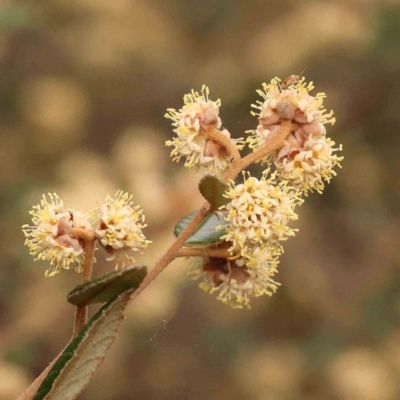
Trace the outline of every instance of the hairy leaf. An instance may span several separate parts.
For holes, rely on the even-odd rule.
[[[185,244],[194,245],[198,245],[214,243],[221,241],[221,236],[225,235],[225,228],[217,231],[215,227],[220,226],[226,224],[223,218],[214,214],[211,214],[203,220],[202,224],[198,228],[188,239]],[[197,211],[196,211],[189,214],[180,220],[176,225],[174,231],[175,236],[178,237],[181,233],[196,215]]]
[[[133,266],[114,271],[93,279],[85,283],[78,286],[69,293],[67,297],[68,302],[77,306],[85,306],[90,304],[103,303],[107,302],[121,293],[128,289],[137,289],[140,285],[147,273],[147,268],[144,266]]]
[[[223,196],[225,192],[229,189],[229,185],[220,180],[219,178],[213,175],[205,175],[201,180],[199,184],[199,189],[204,198],[208,201],[210,205],[210,209],[213,211],[218,210],[222,206],[228,203],[229,199],[228,199]]]
[[[123,313],[128,303],[132,290],[128,290],[116,297],[101,308],[90,320],[76,337],[69,344],[57,360],[40,386],[33,400],[71,400],[76,398],[86,386],[101,363],[104,359],[107,352],[115,340],[117,331],[124,317]]]

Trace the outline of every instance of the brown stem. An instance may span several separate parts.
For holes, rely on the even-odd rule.
[[[187,257],[198,256],[203,257],[222,258],[226,259],[227,258],[231,256],[231,255],[227,249],[215,248],[199,248],[183,247],[176,253],[176,257]]]
[[[153,268],[145,278],[139,288],[133,293],[131,297],[131,301],[137,297],[163,270],[170,262],[174,260],[177,255],[178,250],[183,246],[186,241],[191,235],[198,227],[203,220],[209,213],[209,203],[205,203],[185,229],[170,247],[164,255],[158,261]]]
[[[290,133],[292,127],[291,120],[283,120],[282,123],[281,129],[272,136],[269,139],[265,145],[259,149],[243,158],[239,160],[234,162],[231,167],[225,175],[223,180],[227,181],[231,179],[235,179],[239,173],[253,163],[259,161],[281,147],[284,141]]]
[[[81,239],[85,241],[85,242],[94,241],[95,239],[95,233],[92,231],[88,231],[84,229],[78,228],[71,228],[70,232],[69,233],[71,237],[72,238]]]
[[[240,153],[235,145],[231,140],[231,139],[223,134],[218,130],[214,128],[208,128],[205,133],[205,135],[206,139],[210,139],[216,142],[226,148],[230,156],[236,161],[241,159]]]
[[[91,279],[93,263],[94,259],[95,239],[94,233],[88,232],[84,230],[78,229],[71,229],[71,236],[77,237],[84,240],[83,247],[84,252],[83,275],[83,283],[84,283]],[[88,306],[78,306],[76,311],[74,323],[73,333],[72,337],[75,337],[86,324],[87,322],[88,310]]]

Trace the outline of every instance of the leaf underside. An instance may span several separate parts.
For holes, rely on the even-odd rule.
[[[108,350],[115,340],[117,331],[124,317],[123,313],[128,303],[130,295],[134,290],[128,290],[113,299],[105,305],[96,313],[79,333],[64,350],[40,386],[33,400],[72,400],[76,398],[86,386],[97,369],[103,361]]]
[[[223,229],[216,231],[216,227],[223,225],[227,222],[220,216],[214,215],[216,214],[211,214],[203,220],[202,224],[198,228],[191,236],[187,239],[186,244],[191,245],[204,245],[214,243],[221,241],[221,236],[225,235],[225,229]],[[197,210],[183,217],[175,226],[174,231],[175,236],[178,237],[181,233],[187,226],[192,220],[197,213]]]
[[[137,289],[143,280],[147,273],[147,267],[140,265],[142,266],[133,266],[110,272],[104,275],[95,278],[85,283],[78,286],[68,294],[67,299],[71,304],[78,306],[85,306],[90,304],[105,303],[116,297],[119,294],[129,289]]]

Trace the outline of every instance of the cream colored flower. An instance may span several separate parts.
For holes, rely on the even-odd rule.
[[[302,203],[298,191],[287,186],[283,183],[276,184],[275,173],[267,180],[267,170],[260,180],[250,176],[244,179],[244,183],[236,186],[233,181],[225,196],[231,200],[224,208],[228,211],[225,220],[229,223],[225,226],[226,234],[221,238],[232,243],[231,252],[240,249],[242,256],[251,259],[267,251],[274,256],[282,253],[281,241],[295,235],[295,230],[288,226],[289,221],[298,219],[294,210],[296,206]]]
[[[96,233],[102,245],[111,256],[108,260],[118,259],[117,266],[123,266],[125,263],[134,262],[133,252],[140,252],[147,247],[152,242],[147,240],[141,230],[148,225],[144,224],[145,219],[143,213],[139,206],[133,207],[132,196],[121,191],[117,191],[114,199],[108,195],[105,202],[100,208],[99,218],[100,222]]]
[[[280,285],[272,279],[277,272],[277,266],[278,262],[270,257],[264,259],[259,261],[246,261],[243,257],[232,261],[228,261],[224,259],[210,258],[197,259],[191,273],[193,279],[201,279],[200,288],[207,292],[214,293],[218,293],[217,299],[234,308],[250,308],[249,304],[251,297],[258,297],[264,295],[272,296]]]
[[[181,158],[185,158],[185,166],[189,168],[193,168],[197,171],[202,166],[208,168],[212,173],[221,174],[228,168],[231,158],[225,147],[213,140],[207,139],[205,134],[206,130],[211,128],[217,130],[229,139],[231,134],[225,129],[222,129],[222,124],[219,115],[220,100],[212,101],[208,98],[209,92],[208,87],[203,86],[200,94],[194,91],[184,96],[184,106],[178,111],[172,108],[167,110],[165,117],[173,121],[172,125],[177,136],[172,140],[166,142],[166,146],[175,146],[171,153],[173,160],[179,162]],[[243,141],[240,139],[231,139],[238,149],[243,148]]]
[[[246,140],[254,151],[263,146],[268,142],[269,137],[278,132],[281,127],[282,120],[292,120],[292,129],[290,141],[296,141],[297,145],[307,140],[310,134],[315,138],[322,136],[326,133],[326,129],[324,125],[329,123],[334,124],[333,111],[327,113],[323,105],[324,100],[327,96],[323,93],[319,93],[313,96],[308,93],[314,89],[313,82],[306,83],[304,77],[299,78],[286,86],[282,86],[279,78],[273,79],[270,84],[263,83],[263,89],[256,92],[264,99],[253,106],[259,111],[251,113],[259,118],[259,124],[256,130],[247,132],[252,135]],[[264,162],[269,160],[265,157]]]
[[[307,194],[307,191],[311,191],[315,190],[321,194],[324,187],[324,181],[329,182],[332,177],[337,173],[332,169],[336,166],[340,166],[340,162],[343,158],[333,153],[341,149],[341,147],[337,148],[333,147],[335,143],[324,136],[314,139],[311,135],[301,148],[290,148],[288,155],[286,150],[279,152],[275,157],[275,164],[281,180],[286,181],[293,187],[298,189]]]
[[[78,273],[82,271],[82,265],[84,258],[82,246],[78,240],[70,237],[69,233],[72,228],[79,228],[88,230],[92,230],[88,217],[84,212],[65,208],[63,203],[56,194],[48,194],[50,200],[49,203],[44,195],[39,206],[34,206],[32,211],[31,211],[33,226],[25,225],[22,228],[26,239],[25,244],[29,247],[31,255],[36,256],[36,260],[44,260],[50,262],[50,267],[45,274],[47,276],[52,276],[64,269],[73,269]]]

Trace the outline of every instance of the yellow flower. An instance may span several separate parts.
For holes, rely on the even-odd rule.
[[[225,148],[212,140],[208,140],[205,135],[205,131],[209,128],[215,129],[228,138],[230,138],[230,134],[226,129],[222,129],[222,124],[219,115],[220,100],[212,101],[208,98],[209,90],[207,86],[203,86],[200,93],[192,91],[184,96],[184,106],[178,111],[171,108],[167,110],[165,117],[172,120],[173,129],[177,136],[171,140],[166,142],[166,146],[175,146],[171,153],[173,160],[179,162],[181,158],[185,158],[185,167],[192,168],[197,171],[202,166],[208,168],[212,173],[221,174],[228,168],[231,158]],[[231,139],[238,149],[243,148],[243,141],[240,139]]]
[[[332,169],[336,166],[340,166],[340,161],[344,158],[332,153],[341,149],[341,147],[337,148],[333,148],[335,143],[324,136],[314,140],[310,134],[310,137],[300,149],[290,149],[288,154],[281,155],[277,154],[275,158],[275,164],[281,180],[288,182],[289,185],[300,190],[305,194],[309,191],[315,190],[321,194],[324,187],[324,181],[329,182],[332,177],[337,173]]]
[[[281,83],[279,78],[273,79],[270,84],[263,83],[263,89],[256,92],[263,98],[263,101],[257,101],[257,104],[251,106],[258,110],[251,113],[259,118],[259,124],[256,130],[247,131],[252,135],[247,140],[251,148],[255,150],[265,145],[269,137],[279,130],[281,126],[282,120],[292,120],[292,131],[291,135],[297,140],[307,140],[310,134],[315,138],[326,134],[325,124],[334,124],[333,111],[327,113],[323,105],[324,100],[326,97],[325,93],[319,93],[313,96],[308,93],[314,89],[313,82],[306,83],[304,77],[292,80],[289,84]],[[267,162],[269,158],[266,158],[262,161]]]
[[[82,271],[82,264],[84,259],[82,246],[79,241],[70,237],[69,233],[71,228],[92,229],[87,215],[83,212],[65,208],[61,199],[55,194],[48,194],[50,201],[43,195],[40,205],[34,206],[32,211],[31,211],[33,226],[25,225],[22,228],[26,238],[25,243],[29,248],[31,255],[36,256],[36,260],[44,260],[50,262],[50,267],[45,274],[47,276],[52,276],[64,269],[73,269],[78,273]]]
[[[302,203],[298,191],[287,186],[283,183],[277,184],[274,173],[268,180],[266,176],[269,171],[265,171],[261,179],[250,177],[244,179],[244,183],[236,186],[233,181],[225,196],[231,200],[224,208],[228,212],[225,219],[228,223],[225,227],[227,233],[221,238],[232,243],[231,252],[240,249],[242,256],[251,259],[266,251],[273,255],[279,255],[282,251],[281,241],[295,235],[295,230],[287,226],[289,222],[297,219],[297,215],[294,211],[295,207]]]
[[[135,262],[134,257],[130,254],[133,252],[140,252],[147,247],[152,242],[147,240],[141,230],[147,226],[144,222],[145,218],[142,211],[139,206],[133,207],[132,196],[121,191],[117,191],[114,198],[107,196],[104,204],[100,206],[100,210],[99,217],[100,221],[98,229],[96,229],[96,233],[102,245],[111,256],[108,260],[112,260],[116,258],[120,261],[122,266],[127,262]]]

